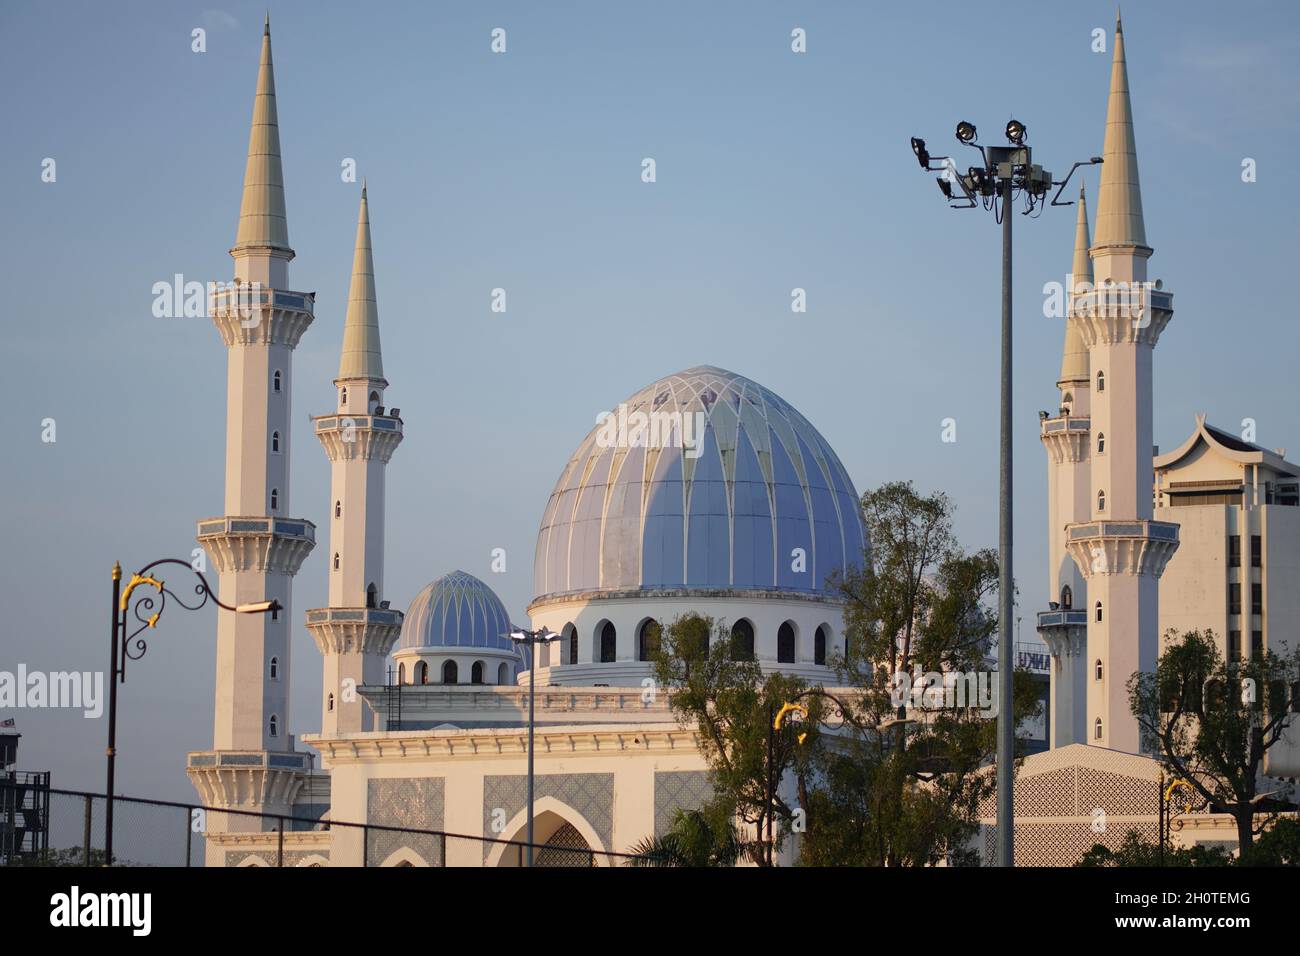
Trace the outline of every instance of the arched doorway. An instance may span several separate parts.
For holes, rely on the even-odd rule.
[[[534,860],[534,867],[590,867],[594,865],[592,858],[591,848],[573,824],[566,822],[547,839],[544,846],[535,853]]]

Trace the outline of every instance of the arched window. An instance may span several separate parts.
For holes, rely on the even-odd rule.
[[[275,512],[278,508],[278,489],[272,488],[270,496],[270,511]]]
[[[790,621],[781,624],[778,630],[777,643],[777,658],[779,663],[794,663],[796,655],[796,645],[794,628]]]
[[[268,724],[269,736],[273,738],[278,737],[278,717],[273,713],[269,718]]]
[[[1094,720],[1094,740],[1101,740],[1103,735],[1103,726],[1102,719],[1099,717]]]
[[[1098,392],[1104,392],[1105,388],[1105,379],[1103,371],[1098,371],[1096,378],[1096,386]]]
[[[1095,661],[1094,670],[1094,679],[1097,681],[1101,681],[1103,677],[1103,665],[1101,659],[1099,658]]]
[[[333,569],[336,571],[340,569],[340,556],[338,552],[335,552],[333,559]]]
[[[272,621],[279,621],[279,607],[277,606],[272,608],[270,615]]]
[[[509,665],[503,661],[498,668],[498,674],[497,685],[507,685],[510,681],[510,674]]]
[[[568,635],[567,645],[568,649],[568,664],[577,664],[579,651],[578,646],[578,634],[576,628],[573,624],[569,624],[566,628]]]
[[[826,660],[827,638],[826,628],[824,624],[817,628],[814,639],[814,663],[817,665],[826,665]]]
[[[331,713],[334,712],[335,706],[335,698],[333,693],[330,693],[327,697],[327,711]]]
[[[279,679],[278,674],[278,658],[274,656],[270,658],[269,667],[269,679],[275,681]]]
[[[752,624],[746,619],[742,618],[733,625],[731,635],[731,660],[736,661],[750,661],[754,659],[754,630]]]
[[[484,665],[483,661],[475,661],[472,666],[471,671],[471,684],[480,685],[484,683]]]
[[[406,671],[404,663],[400,663],[398,669],[398,684],[405,684],[405,675]]]
[[[377,587],[372,581],[367,587],[366,596],[366,607],[373,609],[377,607]]]
[[[1099,491],[1097,497],[1097,509],[1099,512],[1105,510],[1106,504],[1106,497],[1104,489]]]
[[[659,650],[661,637],[661,626],[653,619],[649,619],[642,623],[638,633],[638,661],[651,661]]]
[[[280,370],[275,370],[273,377],[273,391],[277,393],[282,392],[282,374]]]
[[[334,512],[335,519],[341,517],[341,500],[336,500]]]
[[[271,451],[274,453],[280,453],[280,433],[277,431],[273,431],[271,442]]]
[[[599,638],[599,660],[602,664],[616,661],[616,629],[612,622],[606,620],[601,628]]]
[[[1099,433],[1097,440],[1097,452],[1100,454],[1105,452],[1105,438],[1104,433]]]
[[[1061,607],[1066,610],[1071,609],[1073,597],[1071,587],[1067,585],[1062,587],[1061,594]]]
[[[415,671],[415,682],[421,685],[427,685],[429,681],[428,678],[428,665],[426,661],[421,661],[416,664]]]
[[[378,391],[371,391],[369,398],[369,412],[373,414],[380,401]]]
[[[342,386],[340,396],[340,405],[345,406],[347,402],[347,388]]]
[[[442,667],[442,684],[458,684],[458,664],[453,660],[447,660]]]
[[[1095,604],[1095,622],[1103,622],[1103,606],[1101,601],[1097,601]]]

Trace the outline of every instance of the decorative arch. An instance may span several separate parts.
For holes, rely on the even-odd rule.
[[[571,622],[564,626],[561,632],[563,637],[564,645],[567,650],[567,656],[564,663],[573,664],[579,663],[578,634],[576,626]]]
[[[235,868],[256,867],[269,867],[272,865],[259,854],[251,854],[239,862]]]
[[[731,630],[731,643],[730,652],[732,661],[745,661],[754,659],[755,643],[755,633],[753,623],[746,618],[741,618],[734,623]]]
[[[1061,597],[1060,601],[1062,609],[1068,610],[1072,609],[1073,595],[1072,588],[1068,585],[1064,585],[1061,590]]]
[[[485,684],[484,675],[485,668],[483,660],[477,660],[473,662],[471,669],[471,676],[470,683],[476,685]]]
[[[380,868],[389,867],[409,866],[416,867],[428,867],[430,864],[411,848],[403,846],[394,851],[380,864]]]
[[[827,648],[830,643],[830,627],[824,623],[819,625],[815,633],[814,642],[814,663],[820,666],[824,666],[827,661]]]
[[[796,649],[797,645],[796,634],[796,629],[793,621],[787,620],[778,627],[777,642],[777,663],[795,663],[797,659]]]
[[[498,665],[497,685],[508,685],[510,682],[510,669],[508,663],[502,662]]]
[[[615,625],[609,619],[603,619],[595,628],[594,635],[594,650],[597,663],[611,663],[617,661],[617,631]]]
[[[421,685],[426,685],[429,683],[428,672],[428,662],[421,660],[415,665],[415,683]]]
[[[661,646],[662,632],[662,627],[656,619],[647,617],[637,627],[637,661],[650,662]]]
[[[595,866],[611,866],[609,858],[602,855],[607,849],[590,823],[576,810],[550,795],[537,798],[534,805],[534,843],[544,843],[562,827],[566,824],[571,825],[595,853]],[[518,865],[518,846],[502,842],[494,844],[489,852],[485,865],[489,867],[513,867]],[[525,806],[509,820],[498,838],[519,842],[526,840],[527,822],[527,809]]]
[[[442,670],[442,684],[458,684],[458,665],[456,661],[452,660],[448,660],[443,663]]]
[[[312,854],[303,858],[296,866],[301,867],[326,867],[330,866],[328,858],[320,854]]]

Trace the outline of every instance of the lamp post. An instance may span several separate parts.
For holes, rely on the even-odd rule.
[[[1000,706],[997,719],[997,797],[998,863],[1002,866],[1013,866],[1013,760],[1015,728],[1012,703],[1014,683],[1012,541],[1012,216],[1014,199],[1023,199],[1023,215],[1029,215],[1041,208],[1051,187],[1058,187],[1049,204],[1056,206],[1073,204],[1058,199],[1079,166],[1102,163],[1101,156],[1075,163],[1063,181],[1053,181],[1052,174],[1032,162],[1032,149],[1026,145],[1027,127],[1014,118],[1007,123],[1004,131],[1010,146],[980,146],[976,127],[968,121],[959,122],[954,133],[959,142],[979,152],[982,161],[960,175],[951,157],[931,157],[922,138],[911,138],[912,149],[923,171],[940,173],[938,186],[951,207],[962,209],[984,206],[1002,226],[1001,363],[999,486],[999,568],[998,655]]]
[[[145,566],[133,575],[123,589],[120,563],[115,563],[112,570],[112,591],[109,690],[109,716],[106,777],[105,843],[105,865],[112,866],[113,854],[117,698],[117,685],[125,682],[127,660],[141,659],[149,648],[141,635],[146,628],[155,628],[170,598],[186,610],[198,610],[210,601],[220,608],[237,613],[263,613],[279,611],[281,606],[274,600],[232,606],[224,603],[214,593],[203,574],[189,562],[178,559],[160,559]],[[178,565],[194,573],[198,580],[194,588],[198,603],[188,604],[151,572],[162,565]],[[139,626],[128,634],[128,616],[133,616]],[[152,588],[155,593],[135,593],[142,585]]]
[[[546,644],[558,639],[560,635],[544,627],[532,631],[514,626],[508,636],[518,645],[528,645],[529,683],[527,797],[527,866],[532,868],[534,855],[534,742],[535,720],[535,675],[537,660],[535,648],[536,644]]]

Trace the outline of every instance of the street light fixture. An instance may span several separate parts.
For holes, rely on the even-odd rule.
[[[189,562],[178,559],[160,559],[149,564],[133,575],[123,589],[121,566],[115,562],[112,572],[111,643],[109,682],[109,710],[106,779],[105,833],[105,865],[111,866],[113,859],[117,695],[117,684],[125,682],[127,660],[141,660],[149,647],[141,635],[146,628],[155,628],[170,598],[186,610],[198,610],[210,601],[222,609],[236,613],[274,613],[282,608],[276,599],[234,606],[225,604],[216,595],[203,574]],[[198,580],[194,589],[198,603],[187,604],[159,578],[153,575],[153,570],[164,565],[178,565],[194,573]],[[140,626],[127,634],[129,610]],[[157,593],[137,592],[141,586],[150,588]]]
[[[1025,144],[1027,127],[1015,118],[1006,124],[1005,133],[1012,146],[976,146],[976,126],[964,120],[955,127],[958,141],[981,152],[981,165],[970,167],[965,175],[954,176],[951,158],[926,156],[921,168],[930,172],[942,172],[941,188],[951,208],[972,208],[981,204],[1002,226],[1002,276],[999,533],[999,699],[1006,702],[997,715],[997,776],[999,865],[1010,867],[1013,861],[1012,765],[1015,727],[1012,712],[1014,660],[1013,656],[1012,497],[1012,218],[1013,200],[1021,197],[1025,206],[1022,214],[1029,215],[1042,208],[1049,187],[1059,186],[1051,201],[1052,206],[1073,204],[1058,199],[1078,166],[1101,163],[1101,156],[1073,165],[1064,180],[1055,183],[1051,173],[1032,163],[1032,148]],[[953,196],[952,183],[961,188],[961,196]],[[924,141],[912,138],[914,153],[918,142],[924,147]]]
[[[527,866],[532,868],[534,856],[534,743],[535,721],[535,675],[537,663],[535,645],[550,643],[561,636],[545,627],[532,631],[512,625],[511,630],[507,636],[518,645],[528,645],[529,685],[528,742],[527,793]]]

